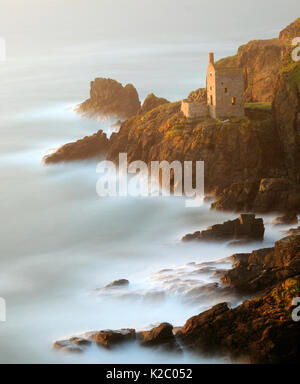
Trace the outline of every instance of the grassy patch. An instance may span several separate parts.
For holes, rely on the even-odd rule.
[[[246,103],[245,106],[246,109],[257,110],[271,111],[272,107],[272,103],[270,102],[256,102],[254,103]]]
[[[238,57],[237,55],[233,55],[235,56],[230,56],[222,59],[220,60],[215,63],[215,68],[218,69],[235,68],[237,67],[237,63]]]

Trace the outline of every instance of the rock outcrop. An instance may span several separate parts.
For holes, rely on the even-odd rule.
[[[239,291],[245,293],[254,293],[268,289],[273,286],[284,281],[288,278],[300,275],[300,235],[291,235],[276,242],[274,248],[269,248],[257,250],[249,254],[237,254],[233,256],[234,263],[232,269],[226,272],[223,278],[224,283],[236,288]]]
[[[273,224],[277,226],[282,225],[293,225],[298,224],[298,219],[297,214],[293,212],[294,213],[287,213],[286,215],[278,217],[273,220]]]
[[[168,323],[163,323],[158,326],[148,331],[143,331],[136,333],[135,329],[106,330],[102,330],[98,332],[89,332],[80,336],[72,337],[69,339],[56,341],[53,345],[55,349],[61,350],[65,352],[76,353],[81,353],[85,351],[85,347],[91,346],[94,343],[101,347],[108,349],[118,346],[125,343],[134,342],[136,339],[142,347],[161,347],[166,350],[180,351],[180,348],[176,341],[173,331],[173,326]]]
[[[164,104],[169,103],[169,101],[163,98],[159,98],[152,93],[148,95],[144,101],[142,106],[139,112],[140,115],[143,115],[155,108],[159,106]]]
[[[226,303],[222,303],[203,313],[188,320],[183,328],[177,335],[182,343],[193,350],[197,350],[206,353],[229,354],[236,358],[247,358],[253,363],[297,363],[300,358],[300,322],[296,322],[291,319],[292,301],[295,297],[300,296],[300,275],[292,279],[288,279],[263,297],[250,300],[231,310]]]
[[[109,142],[105,133],[100,130],[95,134],[91,136],[88,136],[73,143],[69,143],[64,145],[50,155],[45,156],[43,160],[45,164],[49,164],[53,163],[74,161],[79,160],[84,160],[94,158],[99,158],[104,155],[107,151]]]
[[[124,88],[121,83],[120,83],[115,80],[102,78],[97,78],[91,82],[90,98],[78,106],[77,110],[78,112],[88,116],[102,117],[111,116],[126,119],[131,117],[137,114],[141,107],[138,94],[135,88],[132,84],[127,84]]]
[[[160,345],[169,345],[173,343],[175,343],[175,338],[173,332],[173,327],[171,324],[167,323],[163,323],[149,331],[143,331],[138,333],[137,336],[142,346],[151,346],[151,347]]]
[[[122,329],[118,330],[103,330],[99,332],[95,333],[91,336],[91,339],[94,340],[97,344],[106,348],[110,348],[120,344],[126,342],[132,341],[136,339],[136,333],[134,329]]]
[[[214,225],[203,231],[202,232],[198,231],[193,234],[189,234],[183,237],[182,241],[186,241],[185,242],[194,240],[199,241],[224,241],[233,240],[262,241],[264,237],[265,227],[264,229],[263,219],[256,219],[254,214],[243,214],[235,220],[224,222],[226,223]]]

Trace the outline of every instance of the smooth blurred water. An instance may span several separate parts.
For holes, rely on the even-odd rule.
[[[41,161],[43,156],[53,148],[103,129],[109,132],[109,123],[82,119],[73,112],[74,105],[88,97],[89,81],[98,76],[110,77],[136,85],[142,99],[152,91],[171,100],[183,98],[192,90],[204,85],[208,45],[202,45],[124,45],[116,43],[100,43],[73,45],[55,55],[8,59],[0,68],[0,176],[1,180],[0,295],[7,301],[7,323],[0,323],[0,362],[40,363],[45,362],[111,362],[160,362],[225,362],[227,358],[207,359],[201,356],[188,354],[180,356],[142,349],[136,345],[124,346],[111,352],[95,348],[80,356],[65,355],[51,349],[55,340],[88,331],[109,328],[132,327],[140,329],[165,321],[181,326],[190,317],[221,301],[229,301],[236,306],[242,298],[230,295],[213,285],[217,280],[213,271],[230,267],[230,263],[222,259],[234,253],[260,248],[262,243],[233,248],[226,245],[181,244],[180,240],[183,235],[235,217],[235,215],[211,212],[207,204],[196,210],[185,208],[184,200],[179,198],[122,198],[100,199],[96,193],[96,162],[84,162],[44,167]],[[129,289],[101,290],[105,285],[120,277],[130,280]],[[213,46],[221,57],[234,53],[238,43],[221,43]],[[283,234],[269,225],[263,246],[270,246]]]

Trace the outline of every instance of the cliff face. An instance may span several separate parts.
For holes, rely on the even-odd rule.
[[[276,126],[282,143],[285,156],[284,160],[290,179],[296,183],[300,183],[300,63],[290,64],[282,70],[277,79],[275,97],[273,105]]]
[[[260,101],[269,102],[273,100],[274,89],[276,77],[281,66],[282,57],[286,54],[288,48],[286,43],[277,39],[261,41],[253,41],[239,48],[238,55],[238,66],[241,68],[245,68],[245,78],[246,82],[245,101],[248,102],[255,102]]]
[[[216,67],[236,67],[245,69],[245,83],[246,87],[245,94],[245,102],[269,102],[273,101],[276,81],[278,73],[282,65],[283,58],[287,55],[290,50],[292,38],[300,36],[300,17],[281,32],[278,39],[262,40],[254,40],[240,47],[236,56],[223,59],[216,63]]]
[[[276,131],[280,152],[276,153],[279,157],[280,165],[273,164],[274,172],[277,166],[278,170],[284,168],[285,172],[278,172],[277,176],[271,176],[264,173],[258,185],[251,183],[254,194],[247,196],[242,191],[249,186],[247,181],[241,184],[234,183],[226,188],[218,195],[216,203],[213,204],[213,208],[227,210],[252,210],[256,212],[281,211],[300,211],[300,90],[300,62],[295,63],[291,61],[289,53],[282,60],[282,65],[277,75],[275,83],[274,98],[272,111],[273,119],[273,126]]]
[[[88,116],[103,117],[108,116],[115,116],[122,119],[125,119],[135,115],[139,112],[140,107],[141,107],[138,94],[134,86],[130,84],[128,84],[124,87],[116,81],[111,79],[98,78],[91,82],[90,98],[78,106],[77,111]]]
[[[242,183],[249,179],[250,189],[244,193],[252,194],[252,184],[258,183],[263,174],[273,178],[279,173],[285,173],[281,167],[279,154],[281,150],[277,133],[274,127],[270,112],[262,112],[258,120],[246,118],[232,119],[228,122],[222,123],[209,118],[187,119],[179,111],[181,103],[169,103],[161,106],[149,112],[143,116],[137,116],[123,123],[119,133],[112,135],[107,159],[117,162],[119,152],[128,152],[128,161],[142,160],[149,164],[153,160],[183,161],[188,160],[199,161],[204,159],[206,168],[205,177],[206,192],[219,192],[236,181]]]

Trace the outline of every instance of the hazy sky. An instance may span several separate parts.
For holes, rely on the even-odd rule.
[[[100,40],[138,40],[142,42],[187,42],[191,41],[199,43],[213,41],[248,41],[249,39],[275,37],[281,29],[300,16],[300,0],[251,0],[246,2],[239,0],[184,0],[180,2],[175,0],[0,0],[0,35],[6,39],[11,54],[39,52],[72,43]]]

